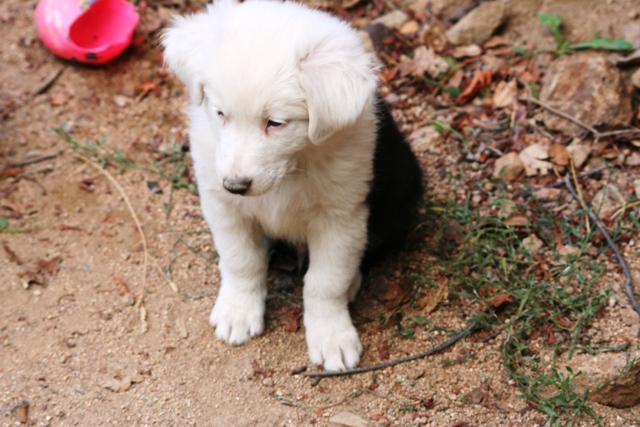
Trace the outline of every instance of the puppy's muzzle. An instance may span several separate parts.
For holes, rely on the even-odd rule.
[[[242,195],[246,194],[250,187],[252,182],[250,178],[243,177],[233,178],[234,179],[224,178],[223,181],[223,187],[228,191],[233,194]]]

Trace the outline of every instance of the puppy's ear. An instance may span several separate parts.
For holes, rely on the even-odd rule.
[[[193,102],[198,105],[202,103],[204,94],[203,86],[198,74],[211,49],[214,36],[213,25],[210,15],[206,12],[196,15],[184,17],[175,16],[171,26],[162,33],[161,42],[164,48],[164,60],[174,74],[187,86]]]
[[[309,139],[314,143],[322,142],[341,129],[354,123],[369,103],[373,102],[377,84],[377,79],[371,56],[364,51],[357,36],[349,31],[341,31],[328,35],[321,41],[308,49],[299,62],[301,73],[300,84],[306,95],[309,118]]]

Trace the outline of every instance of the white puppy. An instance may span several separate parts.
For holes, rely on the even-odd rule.
[[[409,214],[420,192],[420,170],[385,109],[378,113],[375,67],[360,43],[358,34],[345,23],[325,13],[294,4],[271,1],[249,1],[242,3],[220,0],[194,16],[178,18],[163,36],[166,63],[188,88],[193,102],[189,110],[191,150],[205,219],[211,229],[220,258],[221,288],[210,318],[219,338],[238,345],[263,332],[266,293],[267,257],[264,236],[309,246],[310,264],[304,279],[304,323],[311,362],[332,370],[351,368],[358,363],[362,347],[347,307],[362,283],[360,269],[366,250],[373,260],[376,249],[394,240],[406,226]],[[401,179],[396,171],[385,178],[393,188],[375,192],[374,163],[384,169],[384,159],[378,159],[380,151],[406,160]],[[372,204],[401,206],[399,213],[382,208],[376,222],[385,223],[382,232],[374,233]],[[393,140],[380,149],[382,134]],[[389,229],[394,220],[403,223]]]

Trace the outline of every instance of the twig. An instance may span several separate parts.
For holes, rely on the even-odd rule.
[[[573,179],[576,191],[578,195],[578,200],[583,210],[587,209],[581,189],[580,184],[576,175],[575,165],[573,160],[570,156],[570,167],[571,175]],[[591,233],[591,227],[587,217],[586,225],[587,233]]]
[[[607,137],[624,135],[631,134],[640,134],[640,129],[637,129],[633,128],[631,129],[625,129],[607,132],[602,133],[599,135],[599,139],[602,139]]]
[[[620,251],[606,230],[591,209],[584,209],[604,237],[616,256],[622,268],[625,279],[624,287],[633,309],[640,315],[640,309],[633,293],[632,280],[628,267]],[[573,197],[575,199],[579,201],[579,197],[572,185],[569,176],[566,176],[564,182],[566,187]]]
[[[423,358],[439,352],[451,346],[474,330],[477,326],[477,320],[471,323],[462,331],[448,340],[422,353],[412,355],[380,364],[342,371],[334,371],[312,372],[306,373],[305,376],[315,378],[320,378],[338,376],[346,376],[368,372],[383,369],[403,363]]]
[[[37,163],[54,158],[58,155],[57,151],[56,153],[50,153],[36,156],[32,157],[28,157],[18,162],[9,164],[12,167],[21,167]]]
[[[90,159],[75,153],[71,153],[74,157],[88,164],[105,176],[116,188],[124,200],[137,228],[140,233],[144,253],[143,270],[143,288],[146,287],[146,278],[148,258],[148,249],[145,235],[140,222],[135,212],[129,199],[123,189],[115,178],[98,164]]]
[[[278,394],[274,394],[273,397],[278,401],[283,404],[288,406],[297,407],[305,409],[321,409],[323,410],[342,405],[348,400],[359,396],[363,394],[363,390],[358,389],[343,398],[339,401],[332,404],[321,406],[311,406],[303,403],[298,400],[289,398],[285,396]]]
[[[557,115],[570,121],[588,131],[598,138],[600,137],[601,133],[591,126],[586,124],[572,116],[557,109],[543,102],[531,97],[519,97],[518,99],[523,102],[529,102],[537,105]]]
[[[552,188],[556,188],[565,186],[565,180],[561,180],[554,183],[537,189],[533,191],[528,191],[523,193],[523,197],[529,197],[537,191],[544,189]],[[588,176],[593,175],[607,169],[607,166],[602,166],[597,168],[577,175],[576,178],[580,179]]]
[[[563,118],[572,122],[593,134],[596,140],[597,141],[601,139],[610,137],[631,134],[640,134],[640,129],[635,128],[618,130],[606,132],[600,132],[593,127],[568,114],[561,111],[543,102],[531,97],[518,97],[519,100],[523,102],[530,102],[539,106]]]

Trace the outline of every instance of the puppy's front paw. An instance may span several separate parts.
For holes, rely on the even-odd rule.
[[[265,304],[264,297],[255,293],[232,294],[230,295],[221,292],[217,299],[210,316],[210,324],[216,327],[216,335],[221,339],[228,343],[237,345],[246,343],[251,337],[262,334],[264,328],[264,322]]]
[[[355,327],[353,326],[347,313],[346,317],[313,319],[305,322],[306,328],[306,338],[309,351],[310,360],[317,365],[323,365],[326,370],[331,371],[340,371],[353,368],[358,364],[362,349],[362,345]]]

